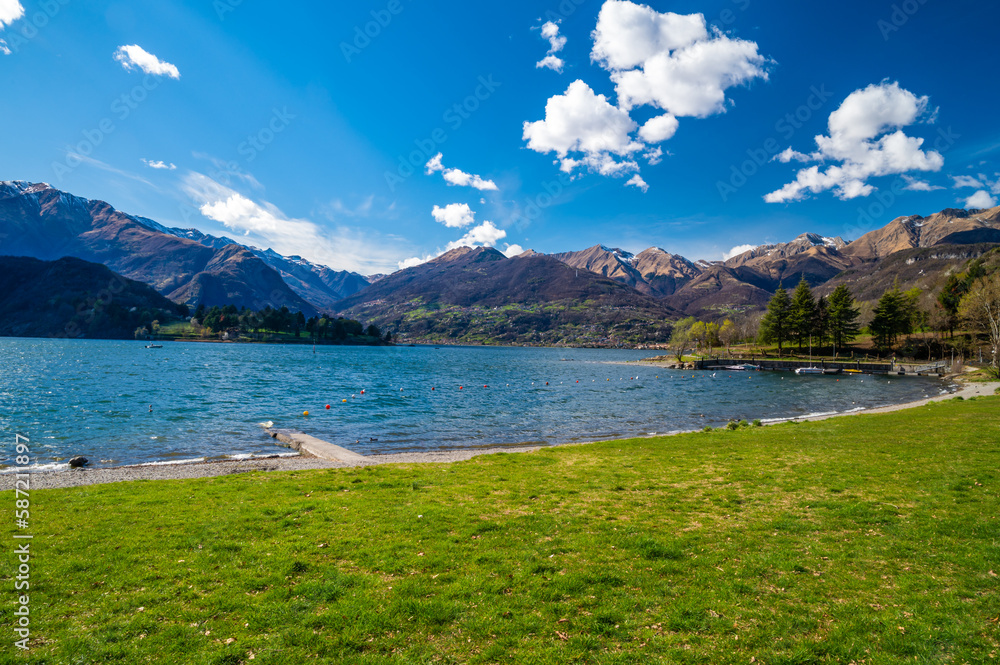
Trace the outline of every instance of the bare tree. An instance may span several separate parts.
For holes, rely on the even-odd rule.
[[[986,332],[989,340],[989,344],[992,355],[990,365],[992,372],[1000,376],[1000,319],[1000,273],[978,279],[973,284],[966,295],[962,298],[958,313],[969,325],[978,330]]]

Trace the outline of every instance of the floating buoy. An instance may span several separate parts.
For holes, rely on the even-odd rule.
[[[325,407],[325,409],[329,410],[331,407],[331,405],[330,404],[326,404]]]
[[[360,392],[361,395],[365,394],[365,390],[363,388]]]
[[[487,387],[489,386],[484,384],[483,388],[489,388]]]
[[[579,383],[579,380],[577,380],[576,383]]]
[[[304,411],[303,414],[305,416],[309,416],[309,411]]]
[[[459,390],[462,390],[463,388],[463,386],[459,386]]]
[[[436,389],[433,387],[430,389],[433,391]]]
[[[342,402],[345,403],[349,400],[346,399],[343,399]]]
[[[548,386],[549,384],[549,382],[545,382],[545,385]]]

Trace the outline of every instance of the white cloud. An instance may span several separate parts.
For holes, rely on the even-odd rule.
[[[592,35],[594,42],[591,58],[607,69],[620,70],[630,69],[641,65],[657,54],[681,49],[708,38],[708,32],[704,16],[700,14],[682,15],[671,13],[659,13],[645,5],[638,5],[628,1],[608,0],[601,8],[597,26]]]
[[[494,247],[496,242],[506,237],[506,231],[498,228],[490,221],[485,221],[484,223],[471,229],[465,236],[447,245],[446,251],[465,246],[474,247],[483,246]]]
[[[557,23],[549,21],[540,27],[542,37],[549,41],[550,47],[545,58],[536,63],[536,68],[550,68],[558,73],[562,73],[565,62],[555,54],[563,49],[567,42],[567,37],[559,35],[559,27]]]
[[[971,209],[983,209],[995,207],[997,204],[997,200],[984,190],[980,190],[975,193],[965,201],[965,207]]]
[[[7,55],[11,55],[12,51],[9,49],[5,40],[0,39],[0,53]]]
[[[536,68],[547,68],[562,74],[565,64],[564,60],[554,55],[548,55],[536,63]]]
[[[10,25],[15,21],[23,17],[24,13],[24,9],[18,0],[0,0],[0,29],[3,29],[5,25]]]
[[[624,110],[648,104],[665,110],[675,116],[705,117],[726,111],[726,89],[760,78],[767,80],[767,58],[759,54],[757,43],[728,37],[717,30],[710,33],[702,14],[683,15],[660,13],[647,6],[619,0],[609,0],[602,6],[594,36],[592,59],[610,72],[612,80],[617,84],[618,104]]]
[[[723,255],[723,260],[728,260],[732,258],[754,249],[758,246],[757,245],[746,244],[740,245],[734,247]]]
[[[398,262],[398,266],[400,270],[420,265],[434,259],[441,254],[436,255],[426,255],[424,258],[416,257],[409,258]]]
[[[173,163],[166,163],[160,160],[152,160],[142,159],[141,161],[148,167],[153,169],[174,170],[177,168]]]
[[[122,64],[123,68],[130,72],[137,67],[147,74],[159,76],[167,76],[174,79],[180,79],[180,74],[178,68],[172,64],[162,61],[154,55],[149,53],[139,46],[134,44],[121,46],[114,52],[114,59]]]
[[[425,167],[426,174],[430,175],[436,172],[442,172],[444,180],[452,185],[461,186],[470,186],[481,191],[499,191],[495,183],[491,180],[485,180],[478,175],[468,174],[456,168],[445,168],[442,163],[443,153],[438,153],[428,161]]]
[[[679,123],[676,117],[668,113],[654,117],[649,120],[640,128],[639,133],[640,138],[648,144],[659,143],[673,137],[678,127]]]
[[[607,70],[616,86],[617,104],[613,106],[604,95],[599,95],[581,79],[571,84],[564,94],[553,96],[547,101],[544,120],[524,123],[523,138],[531,149],[544,154],[555,151],[562,171],[569,173],[580,167],[603,175],[621,177],[638,173],[639,167],[632,155],[673,137],[678,129],[678,116],[704,117],[727,111],[726,89],[758,78],[767,79],[768,60],[758,52],[756,43],[730,38],[717,30],[710,31],[702,14],[683,15],[658,12],[648,6],[622,0],[608,0],[602,5],[593,37],[592,60]],[[630,115],[631,109],[646,105],[666,111],[639,126]],[[663,152],[657,148],[642,154],[652,165],[662,160]]]
[[[794,181],[763,197],[766,202],[782,202],[802,200],[810,193],[816,194],[829,189],[842,200],[868,195],[876,189],[866,181],[870,178],[913,171],[939,171],[944,162],[942,155],[937,151],[922,152],[923,139],[907,136],[901,129],[918,121],[927,115],[928,97],[918,97],[893,82],[884,81],[852,92],[830,116],[828,123],[829,134],[815,137],[818,149],[809,155],[787,150],[779,155],[779,161],[804,160],[823,162],[841,162],[821,172],[817,165],[800,170]]]
[[[624,157],[642,149],[642,144],[632,139],[630,135],[638,126],[626,113],[608,103],[604,95],[597,95],[582,79],[572,82],[564,94],[554,96],[547,101],[544,120],[523,123],[523,137],[528,143],[528,148],[540,153],[555,152],[560,159],[562,171],[570,172],[578,166],[585,166],[604,175],[619,175],[638,170],[638,165],[629,159],[618,162],[612,155]],[[569,158],[570,151],[584,153],[581,159]]]
[[[639,174],[635,174],[624,184],[627,186],[633,186],[639,189],[644,193],[648,192],[649,187],[648,185]]]
[[[345,269],[367,274],[386,271],[396,264],[398,255],[391,243],[371,239],[357,229],[340,226],[332,229],[321,227],[310,220],[290,218],[275,206],[265,201],[254,201],[200,173],[190,172],[182,178],[183,191],[199,206],[201,214],[244,236],[244,243],[271,248],[283,255],[300,255],[310,260],[339,269]]]
[[[441,223],[450,228],[461,228],[473,224],[475,220],[475,214],[468,204],[453,203],[442,208],[436,205],[433,208],[432,215],[437,222]]]
[[[508,258],[512,258],[524,253],[524,249],[521,245],[517,244],[507,244],[503,252]]]
[[[952,178],[954,182],[954,188],[963,188],[967,187],[972,188],[983,188],[985,184],[975,177],[962,175],[963,176],[953,176]]]
[[[925,181],[905,175],[903,175],[902,178],[906,184],[902,189],[909,191],[933,191],[945,189],[944,187],[931,184]]]

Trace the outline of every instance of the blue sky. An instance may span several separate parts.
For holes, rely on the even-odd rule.
[[[1000,14],[996,3],[930,0],[799,3],[734,0],[637,3],[589,0],[491,3],[397,0],[285,7],[239,0],[134,2],[0,0],[0,119],[0,179],[39,181],[171,225],[190,227],[364,274],[392,271],[462,243],[489,244],[509,253],[528,248],[552,254],[602,243],[636,252],[653,245],[696,259],[719,259],[736,246],[786,241],[805,230],[852,239],[901,215],[932,213],[947,207],[990,207],[1000,198],[996,28]]]

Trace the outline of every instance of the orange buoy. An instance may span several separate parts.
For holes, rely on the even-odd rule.
[[[546,382],[545,385],[549,385],[549,382]]]
[[[304,411],[303,414],[305,416],[309,416],[309,411]]]
[[[435,389],[435,387],[432,387],[431,390],[434,391]]]
[[[328,411],[331,407],[331,405],[330,404],[326,404],[325,407]]]
[[[346,399],[343,399],[342,402],[345,403],[349,400]]]

